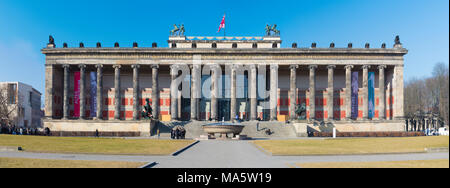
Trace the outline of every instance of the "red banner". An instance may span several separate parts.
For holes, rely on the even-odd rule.
[[[74,73],[74,104],[74,117],[80,117],[80,73],[81,72],[77,71],[75,72]]]

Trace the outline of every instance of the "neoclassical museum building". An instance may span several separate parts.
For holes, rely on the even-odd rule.
[[[279,35],[230,37],[205,37],[177,35],[170,35],[167,47],[158,47],[155,42],[147,47],[142,47],[135,43],[130,47],[120,47],[118,43],[111,47],[103,47],[100,43],[86,48],[83,43],[75,47],[70,47],[65,43],[60,47],[55,44],[51,36],[48,44],[41,52],[46,55],[45,72],[45,117],[42,124],[53,131],[66,132],[92,132],[99,131],[125,135],[149,136],[156,123],[223,121],[264,122],[279,124],[296,125],[293,131],[301,131],[298,125],[306,126],[308,131],[328,131],[320,126],[331,124],[341,132],[382,131],[404,131],[403,90],[404,55],[408,52],[396,37],[394,46],[389,47],[384,43],[379,47],[373,47],[367,44],[358,48],[351,43],[343,47],[337,47],[333,42],[327,48],[317,47],[316,43],[301,48],[295,42],[288,48],[281,48],[281,39]],[[148,100],[151,104],[153,119],[149,121],[141,115]],[[307,111],[296,113],[303,106]]]

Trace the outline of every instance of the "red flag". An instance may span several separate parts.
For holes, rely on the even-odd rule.
[[[219,27],[218,31],[219,33],[221,29],[224,28],[225,28],[225,15],[224,15],[221,22]]]

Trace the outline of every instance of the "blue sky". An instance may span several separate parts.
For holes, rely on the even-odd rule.
[[[117,41],[122,46],[131,46],[135,40],[141,46],[151,46],[151,42],[157,42],[160,47],[165,47],[171,25],[183,23],[186,28],[186,35],[199,36],[220,36],[224,34],[216,33],[222,17],[226,12],[226,31],[229,36],[251,36],[264,35],[264,25],[276,23],[281,31],[283,42],[282,47],[289,47],[292,42],[297,42],[300,47],[306,47],[315,42],[321,47],[328,47],[331,42],[336,43],[336,47],[346,47],[347,42],[353,42],[354,47],[363,47],[367,41],[374,47],[378,47],[384,42],[392,48],[395,35],[399,35],[403,44],[409,51],[405,58],[405,79],[430,76],[434,64],[438,62],[449,63],[449,0],[340,0],[246,1],[242,0],[210,1],[118,1],[112,0],[106,1],[84,0],[71,1],[29,0],[0,0],[0,81],[20,81],[32,85],[44,94],[45,77],[44,70],[45,57],[39,51],[48,43],[48,35],[53,35],[57,46],[61,47],[63,42],[67,42],[70,46],[75,46],[82,41],[87,46],[95,46],[95,42],[101,42],[103,46],[112,46]]]

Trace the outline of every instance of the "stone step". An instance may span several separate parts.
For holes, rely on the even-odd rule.
[[[241,134],[246,135],[251,138],[267,138],[271,137],[292,138],[297,137],[293,126],[289,124],[282,122],[260,122],[254,121],[252,122],[241,122],[245,126]],[[174,126],[182,126],[186,129],[186,133],[185,137],[193,139],[198,138],[202,135],[206,135],[201,126],[213,122],[194,121],[190,122],[190,121],[183,122],[179,122],[160,122],[157,127],[160,131],[160,138],[170,138],[170,132]],[[266,130],[268,130],[269,128],[271,132],[271,135],[266,134]],[[152,134],[152,135],[156,136],[156,128]]]

